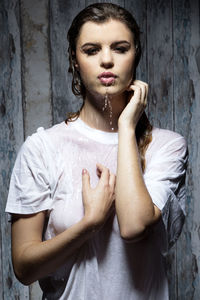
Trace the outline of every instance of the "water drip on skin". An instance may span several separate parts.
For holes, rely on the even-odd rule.
[[[107,109],[109,98],[107,92],[106,93],[104,97],[104,105],[102,109],[102,111],[105,111]]]
[[[106,90],[106,93],[104,99],[104,105],[102,109],[102,111],[104,111],[108,109],[109,109],[109,123],[112,131],[114,131],[113,123],[112,118],[113,113],[112,110],[112,105],[108,94],[108,90]]]

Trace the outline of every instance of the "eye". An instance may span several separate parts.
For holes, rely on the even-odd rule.
[[[119,53],[126,53],[129,49],[129,48],[121,46],[120,47],[116,47],[114,50]]]
[[[98,54],[96,53],[100,50],[99,49],[95,47],[91,47],[93,48],[84,49],[84,53],[85,53],[90,56],[93,55]]]

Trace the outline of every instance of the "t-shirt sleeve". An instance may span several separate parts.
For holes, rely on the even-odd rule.
[[[9,191],[6,208],[6,212],[10,213],[21,214],[30,214],[39,212],[45,210],[51,209],[52,204],[50,188],[49,177],[48,164],[46,160],[45,150],[41,139],[37,133],[28,138],[22,146],[18,154],[13,170],[11,177]]]
[[[147,168],[144,178],[146,186],[154,204],[162,211],[162,220],[164,225],[166,236],[166,247],[168,249],[175,243],[181,232],[185,217],[185,179],[187,160],[187,147],[185,139],[182,136],[178,136],[169,141],[154,153]]]

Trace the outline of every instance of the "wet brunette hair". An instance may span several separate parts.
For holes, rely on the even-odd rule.
[[[76,46],[77,42],[80,32],[82,26],[88,21],[97,23],[99,24],[104,23],[110,20],[117,20],[125,24],[132,33],[136,52],[135,61],[135,66],[133,76],[134,81],[136,68],[139,62],[141,55],[140,30],[134,18],[128,11],[121,7],[115,4],[109,3],[96,3],[91,5],[90,5],[81,11],[74,19],[68,32],[67,37],[69,44],[68,50],[69,58],[69,72],[72,73],[72,90],[75,95],[83,97],[83,104],[78,112],[70,114],[65,123],[72,121],[78,117],[82,108],[84,104],[85,92],[85,88],[83,84],[78,70],[76,67]],[[144,173],[145,167],[145,153],[148,146],[152,139],[152,127],[144,111],[137,125],[136,130],[136,134],[139,152],[140,153],[142,170]]]

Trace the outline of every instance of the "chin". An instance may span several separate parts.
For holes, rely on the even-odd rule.
[[[122,84],[106,85],[108,86],[104,85],[92,86],[92,84],[91,83],[90,87],[86,87],[86,89],[88,92],[90,94],[97,97],[103,97],[107,94],[114,97],[114,96],[118,96],[124,94],[124,93],[127,89],[130,84],[128,81],[126,84]]]
[[[118,96],[122,94],[127,90],[128,84],[127,85],[119,86],[120,85],[115,85],[105,86],[103,95],[105,95],[105,93],[107,93],[111,96]]]

